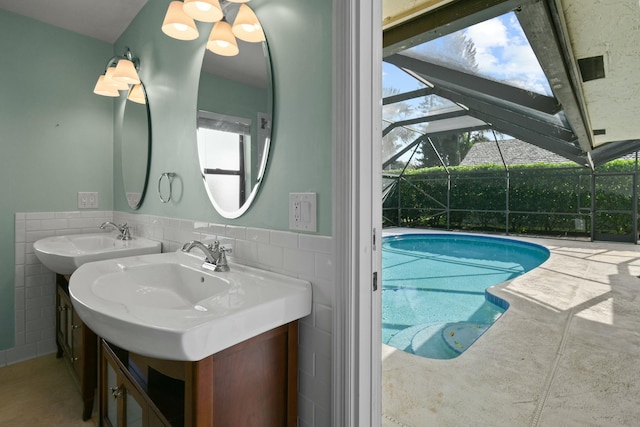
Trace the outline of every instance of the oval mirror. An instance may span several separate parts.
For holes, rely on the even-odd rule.
[[[133,209],[138,209],[142,203],[147,186],[151,145],[151,124],[147,98],[144,86],[140,84],[132,87],[125,101],[121,138],[121,159],[123,183],[128,205]]]
[[[238,52],[236,56],[224,56],[213,52],[207,48],[204,55],[199,84],[198,99],[197,138],[199,164],[205,187],[212,204],[218,213],[226,218],[237,218],[246,212],[258,193],[266,168],[271,140],[271,127],[273,111],[273,87],[270,57],[266,41],[248,42],[237,38]],[[233,23],[240,4],[227,3],[225,10],[226,19]]]

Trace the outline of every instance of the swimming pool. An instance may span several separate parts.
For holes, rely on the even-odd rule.
[[[479,338],[502,314],[509,307],[507,302],[486,292],[487,288],[522,275],[543,263],[549,256],[549,251],[541,246],[511,239],[474,235],[452,234],[405,234],[384,237],[382,249],[382,339],[383,343],[413,354],[436,359],[449,359],[457,357]]]

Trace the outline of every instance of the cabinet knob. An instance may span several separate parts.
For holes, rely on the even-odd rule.
[[[122,395],[122,391],[120,387],[119,386],[117,387],[112,387],[109,389],[111,392],[114,399],[114,400],[121,396]]]
[[[82,325],[78,324],[72,324],[71,328],[74,330],[79,328]]]
[[[58,306],[58,311],[63,312],[67,310],[67,307],[65,306]]]
[[[70,360],[72,364],[79,360],[79,357],[70,357]]]

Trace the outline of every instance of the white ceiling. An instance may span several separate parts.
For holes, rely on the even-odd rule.
[[[113,44],[124,31],[148,0],[0,0],[0,8],[44,22],[59,27]]]
[[[382,0],[383,6],[383,14],[382,18],[383,29],[386,29],[406,21],[412,18],[423,14],[438,7],[442,6],[455,0]]]
[[[562,0],[563,13],[573,53],[576,59],[604,55],[605,78],[582,83],[582,88],[592,129],[605,129],[607,134],[594,136],[594,145],[598,146],[610,141],[638,139],[640,134],[637,120],[640,116],[640,78],[638,72],[640,65],[640,3],[636,0]]]

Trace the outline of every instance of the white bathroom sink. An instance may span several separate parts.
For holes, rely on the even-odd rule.
[[[171,360],[196,361],[272,329],[311,314],[311,286],[309,282],[229,262],[230,272],[215,272],[202,267],[203,257],[178,251],[174,253],[154,254],[95,262],[81,266],[71,277],[69,290],[74,308],[82,319],[97,335],[122,348],[142,355]]]
[[[80,234],[48,237],[34,242],[35,256],[49,269],[59,274],[67,275],[72,273],[83,264],[90,262],[114,258],[156,253],[161,252],[161,242],[151,240],[139,237],[133,237],[129,240],[119,240],[116,233],[96,233],[92,234]]]

